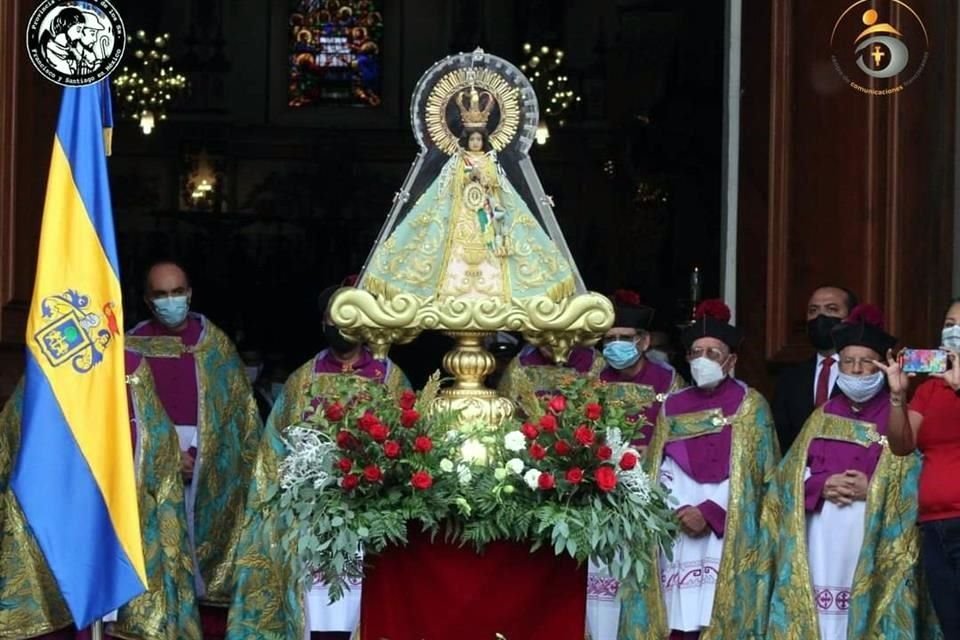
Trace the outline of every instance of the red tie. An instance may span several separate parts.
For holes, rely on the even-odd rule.
[[[835,361],[832,356],[826,356],[821,363],[820,370],[815,393],[815,406],[819,407],[826,403],[829,398],[830,394],[829,384],[831,367]]]

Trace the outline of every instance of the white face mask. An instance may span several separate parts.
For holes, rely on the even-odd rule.
[[[840,372],[837,379],[837,385],[844,394],[851,400],[860,404],[864,403],[868,401],[878,394],[885,384],[886,376],[881,370],[871,375],[865,376],[856,376]]]
[[[720,364],[704,356],[691,360],[690,365],[691,374],[697,387],[702,388],[712,388],[718,385],[726,376]]]
[[[945,349],[953,351],[960,351],[960,325],[955,325],[943,328],[941,336],[941,344]]]

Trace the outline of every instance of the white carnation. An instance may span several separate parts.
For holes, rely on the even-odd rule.
[[[458,480],[461,485],[468,485],[472,480],[472,473],[468,465],[463,464],[459,464],[457,468]]]
[[[454,469],[454,465],[452,461],[445,458],[440,461],[439,465],[441,470],[446,473],[451,473]]]
[[[514,452],[522,451],[525,447],[526,441],[525,436],[519,431],[513,431],[506,434],[504,438],[504,445],[507,450]]]
[[[526,484],[532,489],[536,490],[538,486],[539,477],[542,475],[540,471],[536,469],[531,469],[526,472],[523,477]]]
[[[506,463],[506,468],[513,473],[517,475],[521,475],[525,467],[524,463],[521,459],[517,458],[513,458]]]

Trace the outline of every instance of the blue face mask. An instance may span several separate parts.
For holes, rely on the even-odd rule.
[[[166,297],[153,300],[153,308],[158,320],[164,325],[171,328],[180,326],[186,318],[189,309],[189,305],[187,296],[175,296],[171,297]]]
[[[637,345],[631,341],[622,341],[618,340],[606,344],[603,349],[603,356],[610,366],[617,370],[623,370],[632,366],[638,362],[640,358],[640,354]]]

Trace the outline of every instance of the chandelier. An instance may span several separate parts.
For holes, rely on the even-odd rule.
[[[123,116],[137,121],[144,134],[150,134],[158,121],[167,120],[166,107],[187,85],[186,77],[176,72],[170,63],[170,56],[165,50],[171,35],[165,34],[151,38],[142,30],[138,30],[135,35],[128,36],[128,56],[134,56],[129,64],[125,64],[119,74],[114,77],[113,82],[120,109]]]
[[[527,76],[534,88],[540,102],[541,118],[536,130],[535,137],[538,144],[545,144],[550,135],[547,119],[554,119],[560,127],[566,123],[561,117],[571,107],[582,99],[569,86],[569,78],[562,68],[564,53],[562,49],[554,48],[544,45],[537,47],[528,42],[523,45],[523,51],[527,58],[520,68]]]

